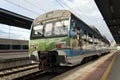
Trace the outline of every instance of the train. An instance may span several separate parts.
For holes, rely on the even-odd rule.
[[[20,40],[10,39],[0,38],[0,52],[8,52],[13,51],[11,52],[18,51],[28,51],[28,40]]]
[[[107,37],[102,36],[100,32],[94,27],[92,27],[88,25],[75,15],[71,12],[68,10],[54,10],[49,12],[48,12],[41,15],[34,19],[34,20],[31,26],[31,33],[29,43],[29,52],[30,58],[32,63],[37,63],[39,64],[39,68],[44,71],[48,69],[53,69],[57,67],[70,67],[75,66],[79,64],[85,59],[86,59],[90,57],[100,56],[105,53],[108,53],[109,51],[110,42],[105,38]]]

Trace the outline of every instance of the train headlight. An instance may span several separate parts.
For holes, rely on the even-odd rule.
[[[38,46],[36,45],[31,45],[31,49],[35,49],[34,50],[38,49]]]
[[[56,48],[61,48],[61,44],[56,44]]]

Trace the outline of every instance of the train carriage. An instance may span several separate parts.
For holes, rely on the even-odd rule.
[[[85,58],[93,56],[98,56],[106,52],[108,52],[109,42],[105,37],[103,37],[97,29],[93,27],[88,26],[88,25],[74,15],[74,14],[67,10],[55,10],[41,15],[34,20],[31,27],[31,34],[29,44],[29,52],[32,62],[35,62],[39,64],[41,68],[42,69],[44,70],[49,67],[64,66],[74,66],[81,63]]]
[[[0,38],[0,52],[4,52],[15,51],[13,52],[18,51],[28,51],[28,41],[26,40],[20,40],[10,39],[6,39]]]

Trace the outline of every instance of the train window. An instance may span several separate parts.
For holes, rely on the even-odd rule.
[[[33,27],[33,31],[35,36],[41,36],[43,33],[43,25],[38,25]]]
[[[94,44],[98,45],[96,44],[98,44],[98,40],[96,36],[94,38]]]
[[[76,23],[73,19],[72,22],[72,27],[73,31],[75,31],[76,25]]]
[[[87,41],[87,35],[85,33],[82,37],[83,40],[86,41]]]
[[[21,49],[21,45],[12,45],[12,49]]]
[[[23,49],[28,49],[28,45],[23,45]]]
[[[74,18],[73,20],[72,18],[71,23],[70,36],[73,38],[77,37],[75,36],[79,34],[80,37],[80,28],[81,27],[77,26],[77,22]]]
[[[71,22],[71,27],[72,31],[76,31],[78,26],[77,27],[77,23],[76,19],[72,19]]]
[[[86,43],[87,39],[87,34],[85,30],[84,33],[82,37],[82,38]]]
[[[101,40],[99,39],[97,41],[99,46],[100,44],[101,46]]]
[[[55,23],[53,34],[54,32],[54,35],[67,35],[68,31],[68,20],[62,20],[64,21],[59,21]]]
[[[52,36],[52,23],[47,23],[45,27],[45,29],[44,36],[49,37],[47,36]]]
[[[5,50],[10,49],[10,45],[0,44],[0,50]]]
[[[90,33],[88,33],[88,40],[90,44],[93,44],[93,37],[91,36],[94,36]]]

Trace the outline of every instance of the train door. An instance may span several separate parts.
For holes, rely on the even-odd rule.
[[[77,25],[77,20],[72,19],[71,23],[72,21],[71,25],[70,34],[71,35],[70,40],[70,46],[72,49],[73,56],[76,56],[81,54],[82,52],[82,42],[80,32],[81,34],[81,30],[79,25]]]

